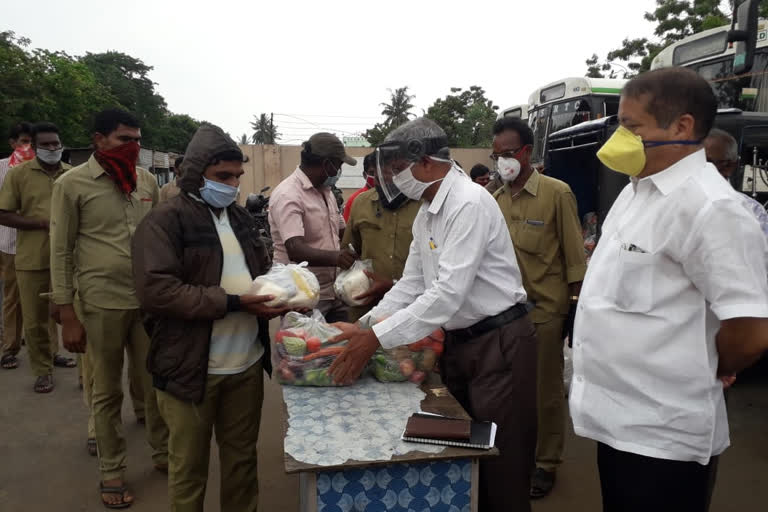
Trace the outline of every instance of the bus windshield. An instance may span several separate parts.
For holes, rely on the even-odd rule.
[[[768,51],[758,51],[755,55],[753,70],[745,77],[736,76],[732,75],[733,60],[730,56],[687,66],[694,70],[701,76],[710,82],[717,97],[719,108],[738,108],[745,111],[751,111],[764,112],[768,110]],[[742,92],[743,88],[754,89]]]
[[[534,148],[531,161],[537,163],[543,162],[545,153],[546,137],[550,134],[581,123],[587,121],[617,114],[618,110],[619,96],[600,96],[588,95],[580,98],[561,101],[537,108],[530,115],[529,123],[534,133]]]

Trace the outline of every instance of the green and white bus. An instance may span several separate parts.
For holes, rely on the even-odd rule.
[[[571,77],[556,81],[539,88],[531,94],[528,103],[528,122],[534,132],[534,149],[531,163],[542,164],[546,153],[547,136],[551,133],[585,122],[617,114],[621,90],[627,81],[622,79],[599,79],[584,77]]]
[[[715,28],[695,34],[673,44],[661,51],[652,61],[651,69],[656,69],[674,66],[681,66],[693,69],[701,76],[710,82],[718,98],[719,108],[735,108],[750,112],[768,112],[768,20],[759,19],[753,68],[750,72],[739,76],[733,74],[734,47],[726,41],[731,25]]]

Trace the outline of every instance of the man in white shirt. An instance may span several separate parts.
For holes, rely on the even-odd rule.
[[[720,375],[731,375],[754,362],[768,347],[768,291],[765,256],[768,246],[755,218],[743,208],[733,190],[707,161],[701,143],[712,127],[718,104],[707,81],[685,68],[669,68],[642,74],[624,85],[619,110],[620,127],[597,154],[609,168],[633,176],[605,219],[600,240],[587,271],[577,313],[573,345],[574,375],[569,404],[576,434],[596,440],[604,511],[708,511],[718,457],[729,444],[728,425]]]
[[[379,179],[383,193],[401,193],[411,199],[424,201],[413,224],[413,240],[402,277],[369,314],[372,319],[382,321],[367,330],[346,324],[339,338],[351,340],[330,370],[338,383],[355,380],[378,347],[391,348],[417,341],[441,327],[446,330],[445,352],[441,361],[441,374],[448,389],[474,419],[497,422],[499,431],[496,441],[502,456],[480,462],[480,509],[485,512],[530,511],[529,488],[536,442],[536,348],[535,331],[528,316],[527,299],[512,243],[502,213],[492,196],[476,185],[451,161],[444,131],[431,120],[420,118],[407,123],[392,132],[377,150]]]

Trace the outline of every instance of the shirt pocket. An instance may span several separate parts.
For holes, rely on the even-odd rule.
[[[647,313],[652,309],[654,288],[655,266],[658,259],[654,254],[632,251],[621,249],[619,253],[619,259],[618,272],[616,276],[609,295],[619,310],[637,313]]]
[[[545,223],[533,224],[523,220],[517,222],[513,239],[513,244],[521,251],[531,254],[539,254],[542,241],[546,232],[547,226]]]

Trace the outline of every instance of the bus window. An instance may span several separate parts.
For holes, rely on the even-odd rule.
[[[565,83],[562,83],[542,90],[540,94],[540,102],[544,103],[548,102],[565,97],[566,87]]]
[[[618,111],[619,107],[620,97],[603,97],[603,115],[606,117],[616,115],[618,115]]]
[[[588,100],[582,98],[581,100],[569,101],[564,102],[553,105],[550,124],[549,133],[553,133],[562,129],[570,127],[591,119],[591,108]]]
[[[515,108],[504,113],[504,117],[522,118],[522,108]]]
[[[741,98],[741,79],[732,74],[733,58],[727,58],[691,67],[700,75],[709,81],[717,98],[719,108],[730,108],[735,107],[747,111],[765,111],[768,106],[768,82],[763,75],[768,67],[768,52],[758,52],[755,56],[755,60],[748,87],[758,89],[757,97],[751,97]]]

